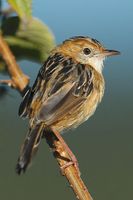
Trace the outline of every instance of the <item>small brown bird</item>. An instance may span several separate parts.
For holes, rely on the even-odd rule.
[[[101,100],[103,96],[104,92],[104,79],[102,73],[103,66],[103,62],[106,56],[118,55],[120,52],[113,50],[109,50],[103,47],[102,44],[95,39],[90,38],[88,37],[78,36],[69,39],[65,41],[60,45],[51,51],[50,55],[44,64],[39,71],[38,75],[34,84],[32,88],[27,91],[20,106],[19,111],[19,115],[22,117],[29,117],[29,131],[23,144],[21,150],[16,169],[19,175],[21,171],[25,171],[37,149],[43,134],[47,129],[54,130],[60,132],[60,133],[71,128],[75,128],[88,119],[94,112],[98,104]]]

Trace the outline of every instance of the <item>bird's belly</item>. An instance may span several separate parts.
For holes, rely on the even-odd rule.
[[[93,91],[91,95],[86,99],[86,101],[77,108],[75,110],[71,110],[62,118],[59,121],[51,126],[60,132],[61,132],[68,129],[75,128],[85,121],[94,113],[97,106],[101,98],[100,97],[99,93],[97,91]]]

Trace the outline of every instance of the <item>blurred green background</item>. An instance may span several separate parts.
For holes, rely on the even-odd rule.
[[[57,44],[72,36],[81,35],[89,36],[97,39],[110,49],[115,49],[121,51],[121,56],[109,58],[105,63],[104,73],[106,84],[106,88],[104,97],[95,114],[90,119],[75,130],[62,135],[78,159],[82,177],[86,184],[94,199],[99,200],[118,200],[133,199],[133,120],[133,55],[133,1],[131,0],[94,1],[84,0],[80,1],[74,0],[66,0],[68,1],[58,0],[54,1],[50,0],[33,0],[33,14],[46,23],[51,29],[55,36]],[[20,146],[25,136],[27,129],[28,121],[24,121],[18,117],[17,113],[21,98],[17,91],[8,88],[8,94],[5,96],[0,95],[0,199],[5,200],[27,200],[46,199],[50,200],[55,199],[61,199],[66,200],[71,199],[75,199],[74,195],[64,177],[61,176],[56,161],[53,157],[51,151],[44,139],[40,146],[39,152],[34,160],[31,168],[24,175],[18,176],[15,172],[15,166],[19,151]],[[31,85],[35,79],[38,71],[41,65],[27,60],[18,61],[25,73],[31,77]],[[0,75],[0,79],[6,79],[6,75]]]

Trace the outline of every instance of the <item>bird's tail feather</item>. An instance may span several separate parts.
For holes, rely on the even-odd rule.
[[[30,129],[23,144],[21,148],[20,155],[18,159],[18,161],[16,167],[16,172],[19,174],[21,174],[22,171],[25,172],[30,162],[37,151],[42,137],[44,126],[45,125],[41,123],[41,124],[36,125],[35,127]]]

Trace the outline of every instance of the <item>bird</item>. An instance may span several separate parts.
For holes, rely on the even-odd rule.
[[[45,131],[49,130],[55,132],[63,133],[70,129],[76,128],[94,114],[97,106],[101,101],[104,94],[105,84],[103,74],[104,61],[106,57],[120,54],[120,52],[115,50],[111,50],[107,49],[97,40],[87,36],[76,36],[66,40],[57,46],[50,52],[49,56],[42,66],[39,71],[36,79],[32,87],[28,87],[25,92],[21,103],[19,109],[19,116],[23,118],[29,118],[29,129],[23,144],[22,145],[16,167],[16,172],[19,174],[26,171],[27,168],[31,162],[33,156],[37,151],[41,140]]]

